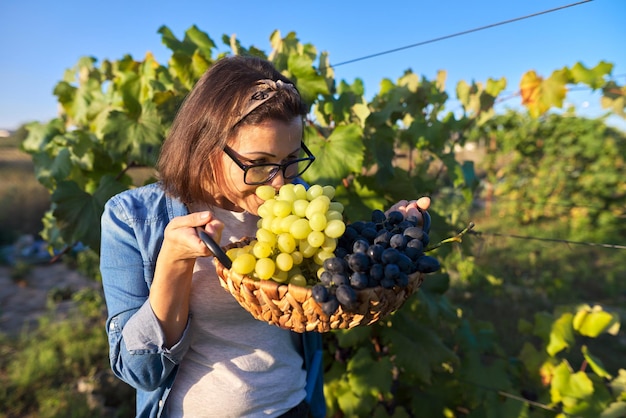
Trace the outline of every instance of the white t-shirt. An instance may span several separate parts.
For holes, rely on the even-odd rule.
[[[192,334],[191,346],[180,366],[171,392],[166,402],[169,417],[273,417],[278,416],[300,403],[305,397],[306,372],[302,367],[303,359],[296,349],[290,332],[254,319],[220,284],[211,258],[203,258],[196,261],[193,275],[190,306],[192,317],[189,330]],[[221,246],[236,241],[245,236],[255,236],[257,217],[246,212],[238,213],[216,208],[210,208],[224,224]]]

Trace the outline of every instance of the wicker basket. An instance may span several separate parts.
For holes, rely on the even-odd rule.
[[[341,305],[336,312],[329,316],[324,313],[319,305],[312,297],[310,288],[279,283],[271,280],[257,280],[230,270],[214,258],[217,273],[223,288],[232,294],[242,307],[248,311],[254,318],[299,333],[307,331],[327,332],[333,329],[348,329],[358,326],[372,324],[401,307],[408,297],[420,288],[424,277],[424,273],[416,273],[409,276],[409,284],[405,287],[396,287],[389,289],[379,287],[357,290],[358,306],[354,311],[346,312]],[[248,241],[244,240],[226,246],[224,250],[245,245]]]

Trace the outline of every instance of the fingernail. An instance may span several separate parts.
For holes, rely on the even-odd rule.
[[[200,218],[203,219],[205,219],[209,217],[210,216],[210,212],[206,211],[200,214]]]

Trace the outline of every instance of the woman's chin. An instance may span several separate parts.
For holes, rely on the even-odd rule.
[[[243,209],[249,213],[254,214],[252,215],[258,216],[258,208],[265,202],[257,196],[253,195],[248,199],[244,202],[244,206]]]

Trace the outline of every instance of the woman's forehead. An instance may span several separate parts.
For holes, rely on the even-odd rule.
[[[300,118],[295,118],[289,122],[277,120],[267,121],[259,125],[246,125],[239,128],[229,145],[240,152],[247,151],[255,151],[273,153],[273,150],[278,150],[291,149],[296,150],[300,148],[300,143],[302,139],[302,122]]]

